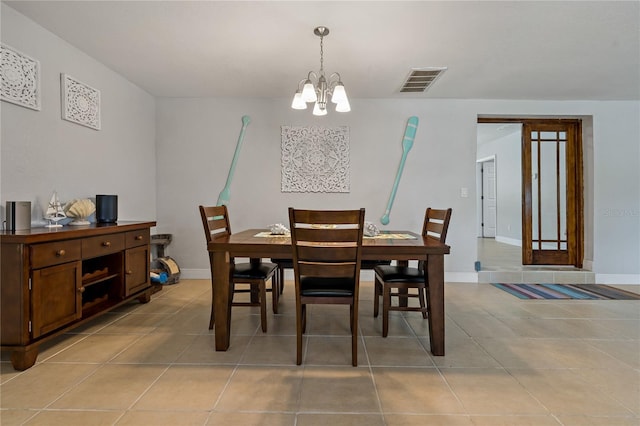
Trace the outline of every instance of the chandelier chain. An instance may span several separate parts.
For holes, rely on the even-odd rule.
[[[323,75],[324,75],[323,62],[323,36],[321,36],[320,39],[320,74]]]

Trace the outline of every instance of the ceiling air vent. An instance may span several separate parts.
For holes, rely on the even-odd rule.
[[[429,67],[425,68],[416,68],[412,69],[408,77],[399,92],[423,92],[432,85],[447,68],[448,67]]]

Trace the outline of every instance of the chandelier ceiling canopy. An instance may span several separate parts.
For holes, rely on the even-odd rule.
[[[294,109],[307,109],[307,103],[314,103],[313,115],[322,116],[327,114],[327,105],[329,97],[332,103],[336,104],[336,112],[350,112],[350,106],[345,89],[339,73],[335,72],[331,74],[328,79],[325,76],[323,64],[323,38],[329,34],[329,28],[322,26],[314,28],[314,34],[320,37],[320,69],[318,74],[313,71],[309,72],[307,77],[299,82],[298,86],[293,99],[291,107]]]

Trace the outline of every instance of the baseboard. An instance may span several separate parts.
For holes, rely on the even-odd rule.
[[[630,285],[636,285],[640,284],[640,274],[596,274],[595,277],[596,277],[595,281],[599,284]]]
[[[471,283],[478,283],[478,274],[475,272],[445,272],[445,282]]]
[[[583,262],[582,269],[585,270],[589,271],[593,271],[593,261],[591,260],[583,260]]]
[[[501,236],[496,236],[494,241],[507,244],[514,246],[522,247],[522,241],[519,239],[510,238]]]
[[[461,282],[478,283],[478,274],[474,272],[445,272],[445,282]],[[210,269],[181,269],[180,273],[181,279],[210,279],[211,277]],[[361,280],[366,281],[373,281],[374,279],[373,271],[367,270],[366,271],[362,271]],[[292,280],[294,279],[292,270],[285,270],[285,280]]]
[[[180,273],[181,275],[181,279],[206,279],[211,280],[211,274],[210,269],[181,269]]]

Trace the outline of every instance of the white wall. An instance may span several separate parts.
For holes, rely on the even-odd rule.
[[[475,226],[475,192],[476,124],[478,115],[568,115],[593,116],[595,155],[593,170],[584,171],[586,176],[595,175],[594,181],[586,180],[585,216],[593,218],[594,246],[615,251],[616,256],[606,256],[596,249],[594,270],[606,282],[608,275],[625,274],[624,280],[639,281],[640,235],[639,192],[638,102],[580,102],[445,100],[353,100],[351,114],[330,113],[326,117],[314,118],[309,111],[291,111],[288,99],[159,99],[157,116],[158,184],[158,224],[160,231],[174,234],[174,241],[168,251],[177,258],[185,273],[206,276],[208,266],[197,204],[214,204],[225,182],[241,126],[241,117],[246,114],[251,118],[231,189],[230,209],[233,228],[237,230],[287,221],[287,206],[329,208],[366,207],[368,220],[378,223],[387,202],[401,155],[401,141],[407,117],[417,115],[420,122],[414,146],[408,157],[387,229],[419,229],[426,206],[453,207],[453,213],[448,240],[452,250],[445,262],[448,280],[469,278],[477,253]],[[280,125],[349,126],[351,139],[351,192],[347,194],[286,194],[280,192]],[[612,199],[608,185],[629,187]],[[469,188],[469,198],[460,198],[461,187]],[[613,178],[599,179],[613,169]],[[601,159],[597,153],[600,149],[607,152]]]
[[[312,116],[310,111],[291,111],[288,99],[159,99],[157,112],[158,156],[158,232],[174,233],[174,241],[168,250],[179,262],[184,271],[197,270],[206,276],[208,263],[197,208],[198,204],[214,205],[225,183],[240,129],[242,115],[249,115],[252,120],[247,130],[231,188],[231,201],[229,205],[233,228],[264,227],[272,223],[288,223],[287,208],[291,206],[313,208],[341,208],[364,207],[367,212],[366,219],[385,229],[409,229],[419,231],[426,207],[453,207],[453,213],[448,239],[456,256],[448,256],[445,260],[447,271],[472,272],[476,251],[474,230],[475,202],[472,194],[467,198],[460,198],[460,187],[474,188],[475,182],[475,150],[468,147],[475,145],[475,117],[471,112],[467,115],[473,126],[463,127],[456,124],[460,102],[439,102],[384,100],[352,100],[352,113],[342,114],[331,112],[321,119]],[[319,125],[328,127],[346,125],[350,130],[351,192],[339,194],[317,193],[280,193],[280,125]],[[378,222],[385,210],[402,153],[401,143],[407,119],[416,114],[420,121],[414,145],[408,156],[387,228]],[[465,164],[455,173],[450,173],[451,163]]]
[[[119,198],[119,218],[125,220],[154,220],[156,215],[155,102],[154,98],[119,75],[36,24],[3,3],[1,7],[1,38],[3,43],[40,61],[41,71],[42,109],[36,111],[1,101],[1,175],[0,193],[2,217],[6,200],[24,200],[32,202],[32,224],[42,225],[42,216],[53,190],[57,190],[62,203],[75,198],[94,198],[97,193],[117,194]],[[101,130],[98,131],[61,119],[60,73],[65,73],[101,91]]]

